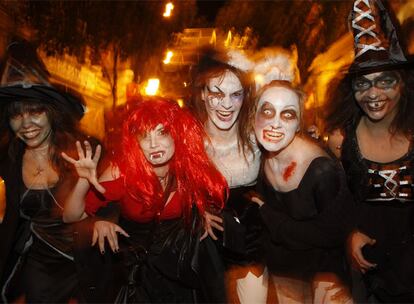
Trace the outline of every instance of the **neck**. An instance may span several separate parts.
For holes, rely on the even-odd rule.
[[[157,176],[159,180],[164,179],[168,176],[169,170],[169,165],[163,165],[165,166],[153,167],[153,169],[156,176]]]
[[[296,151],[300,151],[301,147],[299,147],[302,140],[299,136],[295,136],[295,137],[290,144],[281,150],[274,152],[268,152],[266,156],[266,159],[269,163],[274,164],[282,165],[289,164],[291,163],[292,159],[294,159],[296,155]]]
[[[238,138],[238,133],[237,135],[238,127],[238,122],[236,121],[230,129],[224,130],[217,128],[211,120],[207,120],[206,124],[205,125],[205,130],[209,137],[212,142],[216,142],[220,143],[221,142],[228,143],[233,140]]]

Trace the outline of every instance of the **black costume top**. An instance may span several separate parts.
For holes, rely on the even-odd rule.
[[[364,246],[363,251],[364,257],[369,261],[377,264],[377,268],[367,273],[366,277],[376,281],[372,283],[387,291],[386,293],[397,295],[402,294],[411,289],[411,296],[410,301],[414,301],[414,264],[412,260],[414,253],[414,188],[413,184],[414,172],[414,150],[411,142],[408,152],[399,159],[386,163],[379,163],[365,159],[360,152],[356,135],[356,124],[350,124],[345,130],[341,159],[347,176],[348,184],[358,204],[356,223],[358,229],[376,241],[375,246]],[[405,298],[389,298],[393,302],[405,301]],[[376,296],[386,300],[385,296],[381,290]]]
[[[265,226],[264,250],[266,263],[270,271],[275,274],[291,276],[306,279],[319,272],[329,272],[344,277],[345,271],[343,264],[344,248],[345,240],[351,228],[351,220],[353,209],[353,201],[346,184],[345,177],[339,165],[333,160],[326,157],[318,157],[311,162],[301,181],[296,189],[286,192],[279,192],[274,189],[265,176],[262,168],[257,187],[259,193],[263,196],[265,204],[259,209]]]
[[[30,190],[26,192],[22,177],[22,164],[24,149],[23,143],[17,154],[13,159],[6,155],[0,162],[0,177],[4,180],[6,192],[6,208],[3,221],[0,225],[0,289],[3,289],[5,283],[9,278],[18,260],[23,253],[29,253],[38,257],[42,257],[41,261],[46,265],[56,257],[60,257],[72,264],[74,259],[83,293],[83,300],[94,302],[104,302],[108,300],[108,282],[112,280],[109,274],[112,266],[108,263],[108,257],[102,258],[98,250],[90,246],[94,219],[89,219],[72,225],[64,224],[62,220],[62,212],[61,208],[63,198],[56,195],[59,189],[71,189],[76,179],[73,172],[61,172],[58,183],[53,189]],[[31,238],[34,246],[29,247],[32,243]],[[44,260],[45,256],[50,257]]]

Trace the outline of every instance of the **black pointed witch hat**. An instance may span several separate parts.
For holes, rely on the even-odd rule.
[[[354,44],[355,58],[348,71],[350,73],[358,73],[362,74],[384,70],[409,68],[413,68],[413,60],[408,60],[399,42],[396,25],[392,22],[396,18],[391,18],[391,14],[380,0],[354,0],[353,7],[350,16],[350,25],[352,29],[354,37]]]
[[[45,66],[37,54],[35,49],[26,41],[12,42],[7,49],[5,60],[3,61],[0,82],[0,105],[3,106],[8,103],[22,100],[43,102],[55,105],[59,109],[69,115],[73,115],[75,119],[81,119],[85,111],[83,100],[79,95],[71,90],[60,85],[52,85],[49,80],[50,75]]]

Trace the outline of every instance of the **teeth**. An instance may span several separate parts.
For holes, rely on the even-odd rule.
[[[29,139],[34,137],[37,136],[38,132],[38,131],[29,131],[31,132],[26,132],[24,133],[24,137],[29,138]]]
[[[217,111],[221,116],[225,117],[229,117],[232,113],[231,111]]]
[[[150,158],[151,160],[155,160],[160,158],[162,157],[164,153],[162,152],[158,152],[150,154]]]
[[[378,108],[382,107],[385,103],[385,101],[376,101],[374,102],[369,102],[368,105],[369,107],[374,108]]]
[[[265,131],[264,133],[264,137],[268,139],[273,141],[277,141],[284,137],[284,134],[279,132],[277,132]]]

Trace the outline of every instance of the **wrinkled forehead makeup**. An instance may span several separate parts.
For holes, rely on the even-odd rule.
[[[217,89],[217,88],[234,90],[238,90],[243,89],[243,87],[240,80],[238,76],[231,71],[230,70],[226,70],[221,73],[216,75],[216,76],[208,78],[206,82],[206,87],[211,90]]]
[[[275,107],[290,107],[295,109],[299,113],[301,110],[301,104],[300,96],[292,89],[281,86],[274,86],[266,89],[262,92],[259,98],[257,108],[260,109],[263,105],[266,102],[270,104]]]

